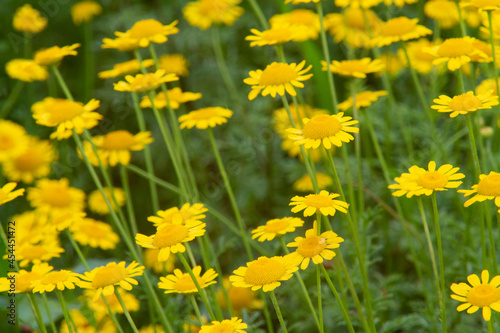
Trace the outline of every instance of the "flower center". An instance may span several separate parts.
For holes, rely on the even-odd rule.
[[[278,220],[274,220],[267,223],[266,222],[265,231],[268,233],[278,233],[278,232],[283,230],[284,229],[288,226],[288,222],[286,221]]]
[[[0,135],[0,151],[3,150],[8,150],[14,146],[14,141],[12,137],[4,134],[5,135]]]
[[[273,259],[269,258],[259,258],[258,260],[250,264],[245,273],[244,278],[246,283],[256,286],[257,285],[265,285],[274,282],[278,281],[286,272],[285,267],[279,262]]]
[[[228,1],[210,0],[201,0],[199,5],[200,11],[203,15],[204,16],[212,16],[210,17],[221,15],[226,11],[229,5]]]
[[[337,134],[342,128],[342,124],[336,117],[328,115],[317,115],[312,118],[305,124],[302,132],[305,138],[317,140],[333,136]]]
[[[31,282],[34,281],[38,280],[42,278],[42,276],[40,273],[32,272],[28,272],[27,274],[17,275],[16,282],[16,289],[21,292],[31,291]]]
[[[105,135],[103,142],[101,146],[102,149],[111,150],[124,150],[129,148],[135,144],[135,140],[132,134],[125,130],[118,130]]]
[[[189,113],[191,119],[200,120],[208,119],[219,116],[219,113],[217,112],[218,108],[213,108],[209,107],[201,110],[193,111]]]
[[[381,35],[386,36],[399,36],[403,35],[412,31],[416,28],[417,22],[413,21],[406,17],[398,17],[387,21],[381,29]]]
[[[260,84],[266,86],[271,86],[280,85],[288,83],[296,78],[297,74],[295,70],[289,65],[285,63],[278,63],[274,62],[266,67],[262,73],[260,80]]]
[[[432,190],[445,187],[448,181],[447,177],[442,174],[438,172],[434,171],[435,172],[427,172],[419,177],[416,181],[418,185],[419,185],[427,189],[431,189]]]
[[[39,259],[40,258],[48,252],[45,249],[42,245],[32,245],[30,246],[24,247],[18,252],[20,252],[20,256],[31,261],[35,259]]]
[[[213,327],[212,328],[211,333],[230,333],[235,332],[234,327],[235,326],[231,323],[223,322],[224,323],[220,323]]]
[[[71,120],[75,117],[79,115],[84,112],[83,106],[81,103],[75,102],[68,100],[59,99],[51,103],[49,107],[50,119],[53,122],[59,124],[65,121]]]
[[[17,157],[14,161],[15,168],[20,171],[24,172],[28,172],[33,171],[40,167],[43,163],[43,157],[40,151],[36,149],[32,148],[28,148],[25,153]]]
[[[304,257],[311,258],[316,255],[320,254],[325,248],[326,246],[326,239],[319,236],[313,236],[307,238],[301,242],[296,251]]]
[[[462,94],[452,98],[452,99],[449,103],[448,107],[454,111],[467,111],[476,110],[481,107],[482,104],[480,99],[474,95]]]
[[[486,177],[479,181],[477,188],[477,193],[481,195],[490,196],[500,196],[500,174],[498,173],[490,173],[490,174],[486,176]]]
[[[117,265],[111,265],[109,266],[105,266],[100,268],[96,273],[93,279],[92,283],[92,287],[98,289],[96,288],[101,288],[109,285],[113,285],[123,280],[128,277],[128,273],[124,267]]]
[[[305,199],[304,204],[308,206],[315,207],[315,208],[328,207],[332,206],[333,202],[333,200],[326,196],[324,196],[317,194],[313,194],[305,197]]]
[[[500,6],[500,1],[498,0],[473,0],[472,2],[475,6],[479,7],[494,6]]]
[[[473,306],[477,306],[481,308],[492,304],[500,300],[500,290],[488,284],[482,284],[472,288],[467,295],[467,301],[473,305]]]
[[[159,22],[153,19],[146,19],[148,20],[143,20],[135,23],[132,27],[129,32],[131,38],[137,38],[135,39],[146,38],[151,37],[157,34],[161,34],[163,31],[163,25]]]
[[[360,30],[364,30],[363,31],[366,29],[365,20],[364,20],[362,12],[360,8],[353,8],[349,7],[349,9],[344,12],[345,21],[348,27]]]
[[[360,60],[349,60],[347,61],[343,61],[340,63],[339,70],[349,72],[359,72],[368,73],[370,69],[367,66],[367,65]]]
[[[107,234],[104,230],[104,229],[92,223],[93,224],[85,224],[82,229],[83,233],[93,239],[106,239]]]
[[[262,38],[263,40],[272,41],[285,42],[289,40],[291,35],[290,29],[286,28],[273,28],[271,29],[263,32]]]
[[[69,206],[72,200],[69,192],[67,188],[62,186],[57,185],[53,185],[43,189],[41,197],[44,202],[53,207],[63,208]]]
[[[162,248],[169,247],[182,242],[189,234],[189,230],[186,226],[178,224],[170,224],[163,227],[159,230],[154,237],[153,241],[153,245],[157,248]]]
[[[462,38],[451,38],[447,39],[442,43],[437,52],[440,57],[446,57],[451,58],[458,57],[469,54],[475,50],[473,44],[467,41]]]
[[[307,10],[294,10],[294,11],[290,13],[290,15],[288,19],[289,23],[294,24],[299,24],[309,26],[314,26],[314,25],[318,19],[316,15]]]
[[[54,272],[51,272],[42,277],[40,281],[44,284],[57,284],[58,282],[62,282],[66,281],[68,277],[68,273],[65,271],[58,271]]]
[[[189,291],[197,290],[196,286],[192,279],[189,275],[186,275],[181,278],[175,283],[175,290],[181,292],[191,292]],[[197,277],[196,278],[201,289],[204,285],[204,281],[201,278]]]

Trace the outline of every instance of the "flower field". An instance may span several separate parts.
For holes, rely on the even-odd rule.
[[[357,332],[500,332],[500,268],[496,252],[500,242],[500,6],[500,0],[265,0],[126,0],[43,0],[36,1],[6,1],[2,8],[0,55],[6,74],[0,77],[0,247],[0,332],[166,332],[170,333]]]

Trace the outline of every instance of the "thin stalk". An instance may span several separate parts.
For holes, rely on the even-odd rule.
[[[125,165],[124,167],[129,170],[149,180],[153,180],[155,183],[164,188],[175,193],[180,194],[182,193],[180,188],[163,180],[162,180],[155,176],[150,174],[147,172],[133,165]]]
[[[194,296],[194,294],[191,294],[189,297],[193,306],[195,314],[200,324],[200,326],[204,324],[202,316],[198,305]],[[187,331],[190,332],[192,331]]]
[[[481,170],[476,145],[473,127],[470,114],[466,114],[465,117],[467,126],[469,133],[469,138],[471,150],[472,156],[473,154],[474,163],[474,167],[476,178],[478,178],[481,173]]]
[[[435,227],[436,236],[438,252],[439,263],[440,275],[440,287],[442,296],[440,304],[441,306],[441,311],[442,332],[445,333],[447,332],[446,314],[446,291],[445,286],[444,265],[441,235],[436,196],[434,191],[431,196],[432,205],[433,209],[433,216]]]
[[[256,0],[248,0],[248,1],[259,21],[263,27],[263,28],[267,29],[269,28],[269,24],[266,19],[265,16],[262,11]]]
[[[283,331],[283,333],[288,333],[278,302],[275,294],[273,290],[271,290],[270,292],[269,290],[269,295],[273,304],[275,310],[282,329]]]
[[[491,10],[487,10],[488,21],[489,25],[490,43],[491,48],[492,50],[492,54],[493,60],[492,65],[495,82],[497,96],[500,96],[500,85],[498,81],[498,71],[496,65],[496,56],[494,36],[492,22],[492,12]],[[500,112],[498,112],[497,115],[495,124],[496,123],[497,125],[499,120],[500,122]],[[498,132],[498,126],[494,126],[495,132]],[[500,111],[500,103],[498,107],[499,109],[499,111]]]
[[[493,275],[497,276],[498,270],[498,266],[497,261],[496,250],[495,248],[496,246],[493,234],[492,221],[490,212],[489,207],[489,202],[482,202],[483,208],[484,216],[485,214],[486,224],[488,229],[488,233],[490,245],[490,255]]]
[[[118,289],[119,288],[114,288],[115,294],[123,310],[126,318],[130,325],[134,333],[138,333],[138,330],[127,308],[122,298]]]
[[[494,333],[494,329],[493,327],[494,325],[492,320],[491,320],[487,322],[488,329],[488,333]]]
[[[362,168],[363,164],[361,162],[361,143],[360,136],[359,132],[354,134],[355,154],[357,167],[358,195],[357,201],[358,201],[357,208],[356,206],[357,210],[361,215],[364,211],[364,197]],[[356,103],[356,87],[355,82],[353,79],[351,82],[351,96],[353,105],[352,110],[353,108],[353,119],[359,121],[359,117],[358,110]],[[353,220],[357,221],[356,215]]]
[[[84,64],[85,68],[84,81],[84,99],[89,100],[91,96],[94,86],[95,64],[94,52],[93,54],[92,50],[93,35],[92,26],[92,21],[88,21],[83,23],[84,41]]]
[[[25,84],[25,82],[17,80],[9,95],[5,101],[0,111],[0,119],[6,119],[9,114],[11,110],[18,98]]]
[[[79,258],[82,263],[88,272],[90,269],[85,257],[81,251],[80,247],[78,245],[74,239],[71,233],[67,227],[65,230],[65,231],[68,238]]]
[[[130,223],[130,228],[133,235],[137,235],[138,231],[133,204],[129,181],[127,171],[127,169],[121,164],[120,169],[121,182],[126,195],[126,205],[129,223]]]
[[[68,100],[74,101],[74,99],[62,76],[56,65],[51,65],[50,68],[54,74],[58,83],[60,86],[65,96]]]
[[[28,297],[28,300],[32,309],[32,311],[37,322],[38,326],[42,333],[47,333],[46,327],[45,326],[43,322],[43,318],[39,309],[37,302],[33,293],[27,293]]]
[[[321,281],[321,274],[320,267],[318,267],[323,265],[321,264],[317,264],[316,267],[316,277],[317,291],[318,311],[318,318],[320,326],[319,325],[319,330],[321,333],[324,332],[323,310],[322,306],[322,302]]]
[[[74,332],[73,327],[73,321],[71,316],[69,312],[65,301],[61,291],[56,288],[55,292],[60,303],[62,309],[66,324],[68,328],[69,333],[73,333]]]
[[[56,327],[50,311],[50,308],[48,303],[47,298],[45,293],[41,293],[43,302],[49,321],[52,332],[57,333],[58,331]]]
[[[462,11],[460,7],[460,3],[459,2],[455,2],[456,5],[459,18],[461,35],[463,37],[468,36],[468,35],[464,20],[463,21]]]
[[[219,33],[217,26],[211,26],[212,38],[212,42],[217,64],[219,68],[220,73],[228,91],[235,101],[239,102],[239,95],[234,82],[227,66],[223,51]]]

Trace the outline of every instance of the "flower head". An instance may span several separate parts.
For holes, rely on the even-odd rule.
[[[157,274],[163,275],[167,272],[172,272],[175,268],[176,256],[169,256],[168,260],[163,262],[158,261],[158,255],[161,249],[150,248],[146,248],[143,252],[144,263],[146,267],[151,268],[152,271]]]
[[[183,9],[183,15],[190,25],[197,27],[203,30],[209,29],[212,25],[217,25],[222,24],[230,26],[243,14],[244,9],[238,5],[242,0],[198,0],[189,2]]]
[[[392,44],[393,42],[405,41],[422,37],[430,34],[433,32],[424,26],[418,24],[418,19],[413,19],[403,16],[401,17],[393,18],[382,24],[376,36],[372,40],[371,45],[380,47]]]
[[[42,293],[46,291],[50,292],[57,288],[57,290],[71,289],[75,289],[75,284],[78,284],[80,281],[77,274],[71,271],[67,270],[61,270],[59,271],[52,271],[43,275],[40,279],[32,283],[33,288],[33,292],[37,292]]]
[[[100,294],[97,290],[93,289],[84,289],[83,292],[83,296],[82,298],[91,310],[93,311],[97,321],[100,321],[104,318],[109,317],[109,313],[107,305],[99,295],[96,300],[96,294]],[[128,311],[133,312],[138,311],[140,307],[140,302],[132,293],[125,291],[121,287],[116,287],[118,290]],[[114,293],[105,296],[106,301],[108,304],[110,309],[115,313],[125,313],[116,295]]]
[[[22,59],[13,59],[6,64],[5,68],[7,73],[11,78],[27,82],[40,81],[45,81],[48,77],[48,72],[46,68],[38,64],[34,60]]]
[[[367,57],[366,58],[354,60],[333,61],[329,66],[330,71],[344,76],[350,76],[358,78],[366,78],[366,74],[371,73],[379,72],[383,70],[384,66],[382,62],[377,59],[373,60]],[[329,70],[325,61],[321,61],[323,71]]]
[[[98,3],[94,1],[89,0],[85,0],[77,3],[71,7],[71,14],[73,21],[76,25],[80,25],[82,23],[87,22],[92,20],[95,15],[99,15],[102,11],[102,6]]]
[[[167,107],[170,103],[170,107],[175,110],[179,108],[181,103],[184,103],[197,100],[202,97],[202,93],[183,92],[178,86],[167,91],[168,102],[163,91],[156,94],[153,100],[155,107],[159,109]],[[151,99],[147,96],[143,96],[140,104],[141,108],[152,108]]]
[[[417,40],[408,42],[406,46],[407,51],[412,67],[418,72],[422,74],[429,74],[434,67],[433,61],[435,56],[424,50],[432,49],[435,43],[424,38]],[[399,49],[398,54],[399,58],[406,64],[406,58],[403,49]]]
[[[469,199],[465,202],[464,206],[467,207],[476,202],[482,202],[486,200],[494,200],[496,206],[500,208],[500,173],[498,173],[491,171],[488,175],[482,174],[479,176],[479,180],[478,184],[473,185],[470,190],[458,190],[459,193],[464,193],[464,197],[471,196],[469,195],[476,194]]]
[[[160,289],[164,289],[166,294],[171,293],[192,293],[199,292],[194,282],[189,273],[182,273],[182,271],[178,269],[174,269],[174,274],[170,274],[165,277],[160,277],[160,281],[158,285]],[[202,276],[200,276],[201,270],[201,266],[195,266],[192,270],[195,277],[199,285],[202,289],[212,284],[218,283],[214,280],[218,275],[214,269],[210,269],[205,272]]]
[[[314,188],[313,183],[309,174],[306,174],[294,182],[293,186],[294,190],[301,192],[313,192]],[[325,174],[320,172],[316,172],[315,176],[319,189],[322,190],[332,185],[333,183],[332,178]]]
[[[48,66],[60,62],[65,56],[72,55],[77,55],[77,51],[74,50],[82,44],[76,43],[70,46],[58,47],[60,46],[55,46],[37,51],[34,56],[34,60],[38,65]]]
[[[25,5],[17,9],[14,15],[13,22],[13,26],[15,30],[32,34],[38,33],[46,27],[47,23],[47,19],[41,16],[39,11],[35,9],[29,4],[25,4]]]
[[[448,0],[433,0],[425,3],[424,7],[424,11],[425,15],[437,21],[440,27],[444,29],[451,28],[459,22],[459,17],[455,2]]]
[[[91,192],[88,197],[88,201],[89,207],[91,211],[101,215],[105,215],[111,213],[104,197],[99,189],[98,189]],[[126,195],[123,189],[114,187],[113,192],[115,198],[118,206],[123,207],[125,204],[126,199]],[[108,187],[103,187],[104,194],[109,202],[110,202],[113,210],[117,212],[117,208],[111,192]]]
[[[69,180],[65,178],[58,180],[40,179],[42,180],[37,181],[36,186],[28,189],[28,199],[31,205],[41,212],[54,214],[54,213],[77,212],[82,212],[85,205],[85,194],[82,190],[69,186]]]
[[[8,160],[12,158],[20,155],[28,147],[29,141],[28,136],[24,128],[20,125],[16,123],[6,120],[0,119],[0,162]]]
[[[460,3],[460,7],[470,7],[477,8],[480,12],[483,11],[493,11],[500,10],[500,1],[498,0],[472,0],[468,1],[463,1]]]
[[[158,60],[159,64],[159,68],[165,70],[166,73],[171,73],[175,74],[179,76],[186,76],[190,73],[188,72],[189,61],[181,54],[164,54]]]
[[[347,213],[348,204],[346,202],[339,200],[333,200],[341,195],[322,190],[319,194],[311,194],[304,197],[296,196],[291,199],[290,206],[294,206],[291,211],[294,213],[304,210],[304,216],[310,216],[314,214],[318,210],[323,215],[327,216],[329,215],[334,216],[336,209],[344,213]]]
[[[250,311],[256,309],[262,309],[264,305],[262,300],[258,298],[258,293],[247,288],[232,286],[228,278],[223,278],[223,288],[225,288],[227,292],[227,296],[232,309],[239,315],[243,309]],[[227,309],[226,299],[222,290],[219,290],[217,294],[217,300],[223,309]]]
[[[343,7],[344,8],[349,6],[349,8],[362,8],[366,9],[371,7],[376,6],[382,2],[382,0],[335,0],[335,5],[339,7]]]
[[[113,249],[115,248],[120,239],[109,224],[89,218],[84,218],[84,219],[75,223],[70,226],[70,230],[75,240],[82,245],[88,245],[93,248],[100,248],[104,250]]]
[[[295,231],[296,227],[301,227],[304,223],[303,219],[290,217],[286,217],[279,219],[272,219],[266,222],[265,226],[260,226],[253,230],[252,231],[252,239],[258,238],[259,243],[260,242],[273,240],[276,236],[282,236],[287,233]]]
[[[383,90],[381,91],[366,91],[359,93],[355,95],[356,107],[358,109],[365,107],[369,107],[373,102],[377,101],[379,97],[388,95],[388,92]],[[353,98],[349,97],[347,100],[339,104],[338,107],[339,110],[345,111],[353,106]]]
[[[188,128],[189,129],[195,127],[199,129],[206,129],[210,126],[212,128],[227,122],[227,119],[231,117],[233,113],[231,110],[220,107],[210,107],[192,111],[185,115],[180,116],[178,119],[180,123],[180,129]]]
[[[173,207],[166,210],[161,210],[157,212],[157,216],[151,216],[146,219],[154,224],[156,228],[163,224],[171,224],[174,220],[178,220],[185,224],[190,221],[200,221],[206,217],[204,213],[209,210],[201,203],[196,203],[192,205],[189,203],[185,203],[180,209],[177,207]]]
[[[220,321],[214,321],[209,325],[203,325],[198,333],[216,333],[220,332],[229,333],[246,333],[247,324],[243,323],[241,319],[236,318],[238,317],[233,317],[232,319],[228,319]]]
[[[140,74],[135,75],[137,76],[128,75],[124,77],[126,81],[119,81],[118,83],[114,83],[114,89],[118,91],[144,92],[157,89],[162,83],[169,82],[177,81],[179,78],[174,73],[166,74],[164,70],[160,69],[154,73]]]
[[[150,59],[144,60],[140,65],[139,60],[135,59],[128,61],[124,62],[113,65],[113,69],[104,71],[98,73],[98,77],[102,79],[113,78],[129,74],[134,74],[140,71],[141,67],[146,68],[150,67],[154,65],[154,60]]]
[[[167,42],[167,36],[178,33],[180,31],[176,26],[179,21],[175,21],[169,25],[164,25],[158,21],[153,19],[147,19],[136,22],[132,27],[132,28],[123,33],[121,32],[115,32],[116,36],[121,39],[128,40],[131,45],[136,45],[136,47],[148,47],[150,43],[154,43],[161,44]]]
[[[499,105],[498,96],[493,96],[491,91],[481,95],[475,95],[472,91],[466,92],[468,93],[458,95],[451,98],[445,95],[442,95],[432,101],[438,105],[432,105],[431,108],[436,110],[439,112],[451,112],[450,117],[453,118],[461,114],[466,115],[481,109],[491,109],[495,105]]]
[[[18,197],[23,195],[25,191],[25,189],[18,189],[14,191],[12,191],[17,185],[17,183],[13,182],[2,185],[4,186],[0,188],[0,205],[2,205],[8,202],[13,200]]]
[[[19,263],[20,267],[26,267],[31,263],[37,265],[50,260],[56,257],[60,257],[60,254],[66,251],[60,247],[59,242],[56,238],[52,238],[46,237],[40,243],[32,244],[29,242],[22,243],[17,245],[16,250],[16,259]]]
[[[27,271],[22,269],[18,272],[14,272],[9,274],[10,276],[14,276],[15,286],[15,293],[31,293],[33,288],[32,284],[40,279],[54,268],[46,263],[38,263],[40,264],[35,264],[31,267],[31,271]],[[7,291],[11,289],[11,280],[4,277],[0,279],[0,292]]]
[[[447,39],[440,45],[427,50],[430,54],[434,56],[433,64],[436,65],[443,63],[447,63],[447,66],[450,71],[455,71],[471,61],[473,56],[476,60],[476,61],[482,58],[487,58],[487,55],[479,49],[475,47],[475,39],[468,36],[460,38],[451,38]]]
[[[271,27],[267,30],[261,32],[256,29],[252,29],[250,30],[253,35],[246,36],[244,39],[250,41],[250,47],[256,46],[275,45],[283,44],[293,40],[296,29],[294,26],[288,25],[276,25]]]
[[[271,27],[278,26],[291,26],[294,30],[292,41],[297,42],[301,42],[312,39],[317,39],[321,29],[319,17],[315,12],[307,9],[296,9],[286,13],[273,15],[269,20]]]

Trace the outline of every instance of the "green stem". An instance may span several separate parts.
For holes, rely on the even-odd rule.
[[[30,306],[37,322],[38,326],[42,333],[47,333],[47,331],[45,325],[43,321],[43,318],[39,309],[37,302],[33,293],[28,293],[28,300],[30,304]]]
[[[66,98],[71,101],[74,101],[74,99],[62,76],[56,65],[54,65],[54,64],[50,66],[50,68],[54,74],[58,83],[60,86]]]
[[[121,164],[120,169],[121,182],[126,195],[126,206],[128,215],[128,219],[130,224],[130,228],[133,235],[136,235],[138,232],[137,224],[135,216],[130,187],[127,171],[126,167]]]
[[[496,64],[496,54],[495,47],[496,45],[494,39],[494,35],[492,23],[492,12],[491,10],[487,10],[490,38],[490,45],[492,50],[492,54],[493,60],[492,65],[495,82],[497,96],[500,96],[500,85],[498,81],[498,72]],[[500,120],[500,112],[498,112],[496,117],[496,121],[495,124],[497,125],[492,127],[496,130],[494,130],[494,137],[499,137],[496,135],[498,132],[498,124]],[[498,107],[500,111],[500,103]]]
[[[441,296],[442,294],[440,305],[441,303],[441,312],[442,332],[445,333],[447,332],[446,314],[446,291],[445,286],[444,265],[440,227],[437,202],[436,198],[436,194],[434,191],[431,196],[433,211],[433,216],[435,227],[436,236],[438,252],[439,263],[440,275],[440,282]]]
[[[42,298],[46,312],[48,317],[52,332],[56,333],[58,332],[54,322],[51,314],[49,305],[45,293],[42,293]]]
[[[269,24],[266,19],[265,16],[262,11],[256,0],[248,0],[249,3],[262,26],[266,29],[270,28],[269,27]]]
[[[94,87],[95,65],[94,53],[92,51],[93,34],[91,21],[83,23],[84,37],[84,60],[85,64],[84,89],[84,100],[89,100],[93,91]]]
[[[72,321],[73,323],[73,321],[71,316],[69,312],[65,301],[61,291],[57,289],[55,291],[61,306],[65,320],[69,333],[74,333]]]
[[[25,82],[17,80],[9,95],[3,105],[0,111],[0,119],[6,119],[9,114],[11,110],[18,98],[25,84]]]
[[[493,275],[497,276],[498,268],[495,245],[496,246],[493,234],[492,221],[489,206],[489,202],[482,202],[483,208],[484,216],[485,214],[486,223],[488,230],[489,239],[490,245],[490,254],[492,266],[492,269]]]
[[[68,228],[64,231],[66,231],[66,234],[79,258],[85,267],[87,271],[90,271],[90,268],[87,262],[85,257],[81,251],[80,247],[78,245],[74,239],[71,233]]]
[[[114,288],[115,294],[119,302],[130,325],[134,333],[138,333],[138,330],[127,308],[118,290],[118,288]]]
[[[470,114],[466,114],[465,117],[467,126],[469,133],[469,138],[471,150],[474,160],[474,164],[475,174],[477,178],[478,178],[481,173],[481,170],[476,146],[474,132],[473,128]]]
[[[275,310],[282,329],[283,331],[283,333],[287,333],[288,332],[282,315],[279,305],[278,301],[275,294],[273,290],[271,290],[270,292],[269,290],[269,295],[273,304]]]
[[[323,313],[322,302],[321,281],[321,273],[319,265],[320,266],[324,266],[321,264],[317,264],[316,267],[316,278],[317,290],[318,310],[319,330],[321,333],[324,332],[324,326]]]
[[[212,38],[212,42],[217,64],[219,68],[220,73],[228,91],[235,101],[239,102],[239,94],[236,88],[235,84],[229,71],[226,63],[222,48],[222,45],[220,39],[219,31],[217,26],[211,26]]]
[[[491,320],[487,322],[488,329],[488,333],[494,333],[494,329],[493,327],[494,325],[492,320]],[[488,12],[489,14],[489,11]]]
[[[166,189],[175,193],[180,194],[182,193],[180,188],[163,180],[162,180],[155,176],[133,165],[125,165],[124,167],[129,170],[141,176],[142,177],[153,181],[160,186]]]
[[[194,294],[193,294],[189,296],[189,297],[193,306],[196,316],[200,324],[200,326],[204,324],[203,321],[203,319],[198,305],[194,296]],[[190,332],[192,331],[187,331]]]
[[[357,167],[358,195],[357,201],[358,202],[355,208],[361,215],[364,211],[364,190],[362,168],[363,164],[361,162],[361,146],[360,133],[354,133],[355,154]],[[356,87],[355,82],[353,79],[351,82],[351,93],[353,104],[353,119],[359,121],[358,109],[356,103]],[[353,216],[354,220],[357,221],[357,216]]]

